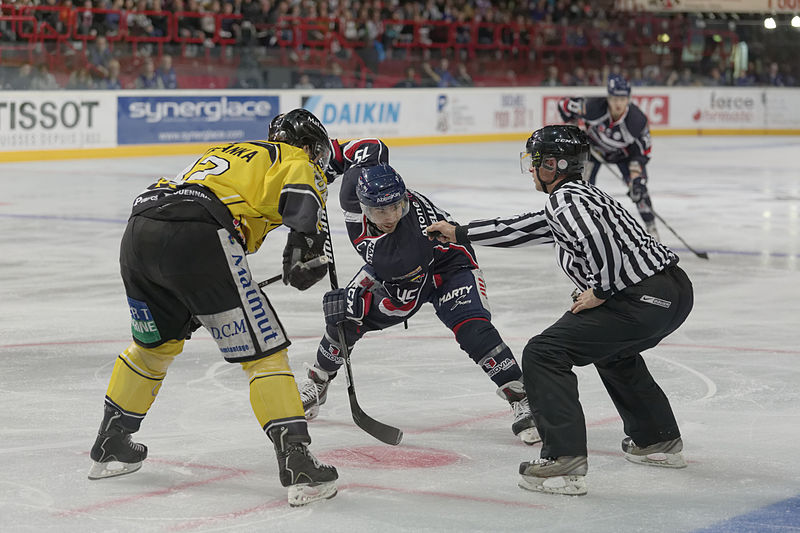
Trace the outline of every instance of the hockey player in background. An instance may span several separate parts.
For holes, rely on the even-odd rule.
[[[647,186],[648,177],[646,167],[651,149],[651,140],[647,118],[638,106],[630,101],[631,87],[627,80],[618,75],[611,74],[608,79],[607,87],[608,97],[581,98],[583,97],[565,98],[559,101],[558,107],[560,115],[565,122],[576,124],[581,122],[590,140],[591,148],[588,163],[584,172],[584,177],[591,185],[595,184],[597,174],[603,162],[617,166],[628,188],[628,195],[635,204],[648,232],[655,238],[659,239],[652,207],[652,203]]]
[[[520,464],[520,488],[539,492],[578,495],[587,493],[585,478],[588,469],[586,428],[573,366],[594,365],[623,422],[622,450],[626,459],[637,464],[674,468],[685,467],[681,435],[669,401],[650,373],[640,352],[655,346],[684,322],[693,307],[693,288],[675,253],[651,237],[618,202],[596,187],[581,180],[589,145],[586,134],[573,125],[546,126],[531,135],[521,156],[522,170],[532,175],[536,189],[549,195],[544,210],[503,218],[473,221],[462,227],[439,221],[428,228],[442,242],[485,244],[501,248],[538,244],[555,244],[559,264],[577,288],[570,310],[544,331],[530,339],[523,352],[524,383],[542,441],[541,458]]]
[[[215,339],[226,361],[240,364],[249,378],[250,401],[257,420],[274,446],[278,460],[280,482],[288,488],[289,505],[296,506],[335,496],[337,473],[335,467],[319,463],[307,448],[310,439],[298,388],[288,363],[287,348],[291,344],[268,300],[253,279],[245,254],[256,252],[270,232],[283,224],[290,229],[283,255],[283,281],[302,291],[326,276],[326,266],[310,268],[306,263],[322,256],[326,235],[319,220],[328,194],[324,171],[331,156],[331,144],[324,127],[310,112],[300,109],[286,113],[281,125],[281,142],[251,141],[214,146],[172,180],[162,178],[137,197],[121,243],[120,265],[131,314],[133,343],[117,358],[106,394],[103,420],[90,456],[94,462],[88,477],[94,480],[138,471],[147,455],[147,447],[131,440],[153,403],[170,364],[181,351],[196,322],[203,325]]]
[[[340,201],[351,242],[366,263],[347,286],[325,294],[323,304],[327,329],[318,347],[315,365],[308,367],[308,379],[301,383],[300,390],[306,415],[309,420],[317,416],[320,406],[325,403],[329,386],[343,363],[340,350],[337,324],[343,323],[348,347],[352,347],[365,333],[401,324],[416,313],[425,302],[432,303],[438,317],[454,334],[459,345],[496,385],[498,395],[509,403],[513,417],[512,432],[528,445],[540,441],[532,420],[519,365],[492,323],[484,279],[471,246],[432,244],[424,234],[424,227],[437,220],[449,219],[449,215],[421,194],[407,189],[400,175],[388,163],[388,148],[378,139],[361,139],[340,145],[333,140],[334,152],[329,172],[344,173],[340,190]]]

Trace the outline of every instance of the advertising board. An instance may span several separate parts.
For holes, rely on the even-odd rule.
[[[43,91],[0,91],[0,151],[54,150],[62,149],[115,147],[117,143],[116,133],[116,97],[115,93],[61,91],[57,92]]]
[[[240,96],[211,95],[203,96],[143,96],[120,96],[117,109],[118,141],[120,145],[135,144],[188,143],[204,142],[237,141],[266,138],[268,122],[279,112],[279,96]]]
[[[632,94],[631,101],[638,106],[648,118],[650,128],[666,127],[670,126],[670,96],[667,94],[646,94]],[[559,100],[568,96],[577,96],[573,95],[564,94],[557,96],[542,96],[542,108],[543,124],[558,124],[563,123],[557,107]],[[605,97],[605,95],[598,94],[593,96]]]

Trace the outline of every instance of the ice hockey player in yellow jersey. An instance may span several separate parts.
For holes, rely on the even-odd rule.
[[[93,462],[88,478],[99,479],[135,472],[147,456],[147,447],[131,440],[156,397],[171,361],[182,351],[185,340],[200,324],[210,332],[226,361],[240,364],[249,378],[251,406],[261,426],[275,447],[282,486],[288,487],[290,505],[297,506],[335,496],[337,473],[335,467],[319,463],[308,449],[310,439],[295,379],[289,366],[287,352],[290,342],[267,298],[253,278],[245,255],[256,252],[271,231],[284,224],[290,231],[283,254],[283,281],[302,291],[326,276],[326,264],[310,268],[308,264],[319,264],[327,235],[321,221],[327,197],[327,182],[324,172],[331,156],[331,144],[324,126],[314,115],[300,108],[286,113],[280,123],[283,142],[256,141],[222,144],[211,148],[172,180],[161,178],[134,200],[132,212],[122,240],[119,263],[131,314],[133,343],[117,357],[105,398],[104,417],[90,456]]]

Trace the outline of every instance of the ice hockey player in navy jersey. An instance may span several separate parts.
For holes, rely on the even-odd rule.
[[[424,229],[435,220],[449,220],[450,216],[421,194],[406,188],[402,178],[388,163],[388,147],[379,139],[360,139],[341,144],[333,140],[333,155],[328,170],[329,182],[341,173],[340,201],[351,242],[366,263],[346,287],[326,292],[323,301],[326,323],[326,331],[318,347],[315,365],[308,367],[308,379],[301,383],[300,390],[307,419],[312,420],[326,400],[329,385],[343,363],[340,350],[337,324],[344,323],[347,346],[352,347],[365,333],[401,324],[416,313],[425,302],[432,303],[438,317],[454,334],[460,346],[497,386],[497,394],[510,404],[513,417],[512,432],[528,445],[540,441],[521,380],[521,368],[492,323],[484,279],[471,246],[430,242]]]
[[[648,119],[638,106],[630,101],[631,88],[627,80],[618,75],[611,74],[608,79],[608,96],[587,98],[577,97],[560,99],[558,106],[561,117],[565,122],[572,123],[582,122],[590,141],[591,151],[583,177],[594,186],[598,171],[604,161],[617,166],[629,188],[628,195],[635,204],[648,232],[658,240],[658,235],[647,184],[648,178],[646,165],[650,158],[651,142]]]

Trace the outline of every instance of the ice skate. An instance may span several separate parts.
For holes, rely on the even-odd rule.
[[[532,417],[528,400],[522,383],[518,381],[512,381],[498,388],[497,393],[500,397],[508,401],[511,408],[513,419],[512,428],[512,432],[519,437],[525,444],[532,445],[541,441],[541,440]]]
[[[122,475],[134,472],[140,469],[143,461],[147,456],[147,447],[142,444],[133,442],[130,433],[125,431],[120,424],[121,413],[106,405],[104,419],[95,442],[90,452],[90,457],[94,462],[88,474],[89,480],[95,480]]]
[[[635,444],[631,437],[626,437],[622,442],[622,448],[625,457],[628,461],[639,464],[672,468],[685,468],[687,465],[682,455],[682,440],[680,437],[671,440],[659,442],[646,447],[640,447]]]
[[[288,488],[288,504],[293,507],[303,506],[316,501],[333,498],[337,493],[337,488],[335,482],[338,478],[337,468],[319,462],[307,448],[308,436],[289,436],[286,427],[276,427],[269,432],[274,444],[279,467],[279,477],[282,485]]]
[[[318,414],[320,406],[326,402],[328,388],[331,380],[336,376],[336,372],[328,372],[317,367],[305,364],[308,376],[299,386],[299,390],[306,418],[309,421],[315,418]]]
[[[518,484],[520,488],[531,491],[554,494],[575,495],[583,495],[587,493],[585,478],[588,469],[587,456],[564,456],[556,458],[543,458],[521,463],[519,467],[519,473],[523,476]]]

